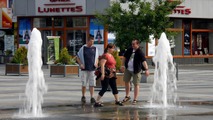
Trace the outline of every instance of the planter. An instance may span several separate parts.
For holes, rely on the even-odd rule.
[[[125,82],[123,81],[123,76],[125,75],[123,73],[116,73],[117,79],[116,80],[117,87],[119,90],[120,88],[125,88]],[[96,88],[101,88],[101,83],[100,80],[98,80],[96,81]],[[110,87],[110,86],[109,86]],[[109,89],[110,89],[110,88]]]
[[[18,74],[19,75],[24,74],[28,74],[28,65],[18,64],[9,63],[5,64],[5,75],[10,74]]]
[[[125,82],[123,81],[124,73],[116,73],[117,79],[116,81],[118,89],[119,88],[125,88]]]
[[[50,77],[53,75],[64,75],[62,76],[66,77],[66,75],[73,75],[74,74],[79,75],[79,65],[50,65]]]

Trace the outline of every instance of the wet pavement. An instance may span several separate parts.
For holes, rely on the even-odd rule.
[[[48,84],[48,93],[44,96],[44,100],[43,111],[45,117],[39,118],[23,118],[23,116],[16,116],[16,115],[23,104],[25,85],[28,79],[27,75],[18,76],[16,75],[12,75],[4,76],[4,65],[0,65],[0,120],[69,120],[138,120],[212,120],[213,118],[213,65],[195,65],[179,66],[179,79],[177,83],[178,88],[177,93],[177,101],[176,105],[167,108],[151,107],[149,104],[150,92],[150,88],[152,84],[153,80],[153,76],[149,76],[147,83],[141,83],[140,88],[141,86],[140,92],[139,101],[136,105],[132,105],[131,102],[125,104],[125,106],[118,106],[114,105],[114,100],[110,90],[104,95],[103,99],[104,107],[98,108],[94,108],[89,102],[89,94],[87,91],[87,102],[84,106],[80,103],[81,93],[81,83],[79,77],[75,75],[71,75],[66,77],[58,76],[49,77],[49,70],[45,66],[43,69],[45,76],[46,83]],[[125,96],[125,90],[119,90],[120,100]],[[99,91],[95,90],[95,97]],[[130,95],[133,97],[133,90]]]
[[[43,108],[43,112],[45,117],[37,118],[23,118],[23,116],[14,116],[17,112],[17,110],[4,110],[0,111],[1,113],[1,120],[60,120],[77,120],[75,119],[82,120],[112,120],[110,119],[117,120],[212,120],[213,116],[213,111],[212,107],[191,103],[188,104],[188,103],[181,106],[177,106],[169,108],[151,108],[146,106],[146,103],[143,103],[143,105],[139,105],[135,106],[129,104],[122,107],[114,106],[116,105],[111,105],[111,103],[107,103],[107,106],[100,108],[95,108],[91,105],[83,105],[85,106],[77,105],[58,106],[52,107],[45,107]]]

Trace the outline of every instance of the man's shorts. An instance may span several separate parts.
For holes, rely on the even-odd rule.
[[[94,71],[81,71],[81,75],[79,76],[81,76],[82,86],[86,87],[89,82],[89,86],[94,87],[92,86],[96,86],[96,82],[95,77],[96,77],[94,73]]]
[[[124,76],[123,81],[126,82],[130,82],[130,81],[133,76],[133,81],[132,81],[134,85],[136,85],[140,84],[141,78],[141,72],[143,71],[138,72],[140,73],[134,74],[131,70],[130,72],[127,68],[124,73]]]

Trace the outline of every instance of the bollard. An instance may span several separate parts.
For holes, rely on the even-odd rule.
[[[176,70],[176,78],[178,81],[178,63],[174,62],[174,63]]]

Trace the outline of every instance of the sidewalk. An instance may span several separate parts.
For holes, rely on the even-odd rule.
[[[213,70],[213,65],[194,65],[180,66],[179,64],[179,79],[177,83],[178,89],[178,101],[212,101],[213,99]],[[44,95],[44,106],[72,105],[81,104],[80,100],[81,98],[81,83],[80,78],[76,75],[68,75],[67,77],[59,76],[55,76],[49,77],[49,70],[45,65],[43,68],[46,83],[48,86],[48,93]],[[23,104],[23,99],[25,90],[25,86],[28,79],[27,75],[18,76],[16,75],[9,75],[5,76],[4,70],[4,64],[0,64],[0,109],[15,109],[20,108]],[[141,87],[140,92],[139,101],[148,101],[150,96],[150,88],[152,85],[153,79],[152,74],[148,79],[147,83],[141,83],[140,86]],[[105,102],[114,102],[113,96],[109,90],[104,96],[102,100]],[[125,91],[120,89],[119,94],[121,101],[125,95]],[[90,101],[89,92],[87,92],[87,103],[91,102]],[[95,98],[99,91],[95,91]],[[133,92],[131,92],[131,96],[133,97]],[[153,69],[150,70],[153,71]]]
[[[86,105],[82,105],[80,101],[81,97],[81,83],[80,78],[76,75],[72,75],[65,77],[61,76],[57,76],[49,77],[49,70],[45,65],[43,68],[45,79],[48,86],[48,93],[44,95],[43,113],[48,116],[43,118],[39,118],[39,120],[74,120],[78,119],[85,120],[91,119],[92,120],[120,119],[133,119],[140,120],[138,119],[155,120],[181,120],[185,119],[190,120],[211,120],[213,117],[213,89],[213,65],[186,65],[184,66],[179,66],[179,79],[177,82],[178,91],[177,89],[177,102],[174,108],[158,109],[160,108],[148,108],[145,106],[150,105],[147,101],[151,100],[150,99],[152,82],[153,82],[153,75],[149,76],[147,83],[141,83],[140,86],[139,102],[135,105],[131,105],[131,102],[126,104],[122,107],[114,105],[114,100],[113,96],[110,91],[106,92],[106,93],[102,99],[105,105],[103,108],[94,108],[89,102],[89,92],[87,92],[87,101]],[[18,76],[16,75],[11,75],[5,76],[4,70],[4,65],[0,65],[0,120],[24,120],[21,118],[14,117],[14,114],[17,113],[22,106],[23,108],[25,87],[28,77],[27,75]],[[121,101],[125,95],[125,90],[120,90],[119,94]],[[95,91],[95,98],[97,95],[99,91]],[[38,119],[36,118],[26,118],[32,120]],[[133,91],[131,91],[131,97],[133,97]],[[154,69],[149,70],[154,72]]]

